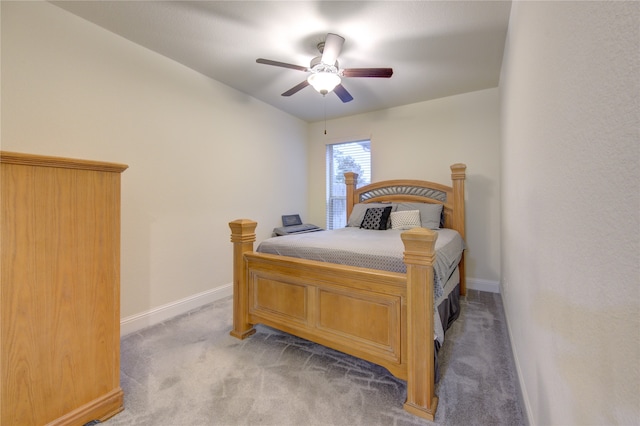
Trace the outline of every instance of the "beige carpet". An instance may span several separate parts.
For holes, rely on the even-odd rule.
[[[105,423],[109,426],[124,425],[176,426],[221,425],[420,425],[435,424],[408,414],[402,408],[406,395],[406,384],[378,366],[268,328],[259,326],[256,334],[242,342],[228,335],[231,325],[231,299],[227,298],[166,322],[122,338],[121,380],[125,395],[125,410]],[[517,385],[500,295],[471,291],[463,300],[461,316],[448,332],[440,356],[441,380],[436,389],[440,399],[435,425],[520,425],[524,422],[517,395]]]

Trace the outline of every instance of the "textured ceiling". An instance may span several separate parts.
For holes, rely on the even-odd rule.
[[[214,79],[306,121],[319,121],[325,118],[334,118],[424,101],[498,86],[511,5],[510,1],[365,1],[352,2],[332,1],[175,1],[79,1],[57,2],[52,3],[127,39],[161,54]],[[330,31],[347,39],[338,60],[341,68],[390,67],[395,71],[391,79],[369,78],[345,78],[342,83],[355,99],[344,104],[331,92],[325,99],[310,86],[289,97],[281,97],[282,93],[306,79],[306,72],[255,63],[258,57],[304,66],[318,53],[317,46]]]

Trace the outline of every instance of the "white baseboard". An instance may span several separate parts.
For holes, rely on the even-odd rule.
[[[470,289],[482,291],[496,293],[500,293],[500,285],[498,281],[487,280],[483,279],[474,278],[466,277],[466,285],[467,289]]]
[[[231,283],[197,294],[171,303],[154,308],[148,311],[144,312],[121,319],[120,328],[120,335],[123,336],[162,322],[168,319],[187,312],[233,294],[233,285]]]

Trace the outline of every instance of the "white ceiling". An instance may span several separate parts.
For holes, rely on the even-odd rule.
[[[511,5],[510,1],[178,1],[94,1],[52,2],[66,10],[227,85],[307,121],[317,121],[329,119],[429,100],[498,86]],[[335,94],[329,93],[325,99],[310,86],[289,97],[281,97],[282,93],[306,79],[306,72],[255,63],[258,57],[304,66],[318,53],[317,46],[330,31],[346,38],[339,60],[340,68],[392,67],[395,72],[390,79],[372,78],[345,78],[342,83],[355,99],[343,104]]]

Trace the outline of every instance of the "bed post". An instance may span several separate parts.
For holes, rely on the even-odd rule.
[[[348,221],[352,211],[354,204],[358,202],[354,199],[354,195],[355,189],[357,185],[358,174],[353,172],[346,172],[344,173],[346,188],[346,220]]]
[[[436,232],[425,228],[415,228],[400,234],[405,247],[404,260],[407,267],[407,397],[404,407],[406,411],[426,419],[433,421],[439,399],[435,396],[434,371],[434,296],[433,292],[435,252]]]
[[[239,219],[229,223],[231,230],[231,241],[234,245],[233,256],[233,328],[230,334],[236,338],[243,339],[251,335],[256,331],[248,321],[248,286],[244,258],[244,253],[253,251],[253,245],[256,239],[255,230],[257,226],[257,222],[246,219]]]
[[[454,205],[452,223],[453,223],[453,229],[457,230],[464,240],[465,238],[465,194],[466,164],[457,163],[450,166],[451,170],[451,176],[453,188],[453,203]],[[459,264],[460,280],[460,295],[466,295],[466,280],[464,264],[464,250]]]

